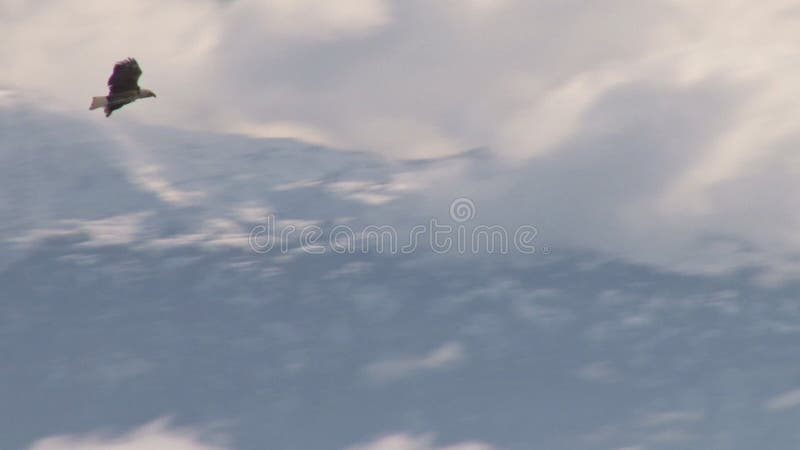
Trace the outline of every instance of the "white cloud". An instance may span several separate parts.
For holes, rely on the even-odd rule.
[[[193,191],[184,191],[174,188],[169,181],[159,174],[160,168],[153,165],[144,165],[130,164],[132,172],[131,181],[145,190],[153,193],[166,203],[170,203],[176,205],[181,205],[190,204],[205,195],[201,192]]]
[[[204,437],[204,433],[190,428],[178,428],[172,427],[167,419],[160,419],[120,436],[110,436],[105,433],[92,433],[84,435],[62,435],[49,437],[38,440],[30,446],[28,450],[150,450],[154,449],[163,450],[225,450],[229,447],[216,443],[220,439]]]
[[[401,157],[451,153],[477,145],[490,144],[509,154],[526,155],[532,143],[539,147],[551,146],[570,132],[580,114],[598,94],[626,76],[593,67],[571,67],[575,57],[553,59],[542,43],[558,21],[570,22],[575,14],[552,5],[541,8],[510,0],[445,1],[436,4],[414,1],[401,5],[383,0],[349,0],[332,3],[320,0],[240,0],[231,2],[174,0],[159,2],[149,0],[116,7],[94,0],[76,12],[69,1],[51,0],[36,8],[18,0],[4,0],[0,23],[5,31],[0,57],[13,63],[0,77],[0,82],[54,97],[48,104],[58,104],[73,111],[103,90],[112,62],[127,56],[137,56],[145,71],[141,83],[161,94],[157,100],[125,114],[161,124],[246,132],[261,136],[294,133],[313,140],[389,152]],[[599,60],[615,55],[617,46],[638,48],[646,56],[647,35],[633,42],[622,36],[611,36],[608,49],[581,38],[591,25],[599,33],[638,18],[642,10],[618,7],[620,19],[586,22],[574,30],[559,28],[565,46],[588,45]],[[61,26],[64,16],[71,17],[70,26]],[[589,17],[600,10],[586,10]]]
[[[434,444],[434,437],[431,435],[414,435],[402,433],[397,433],[384,436],[376,439],[368,443],[356,445],[348,448],[347,450],[491,450],[495,447],[485,443],[472,441],[440,446]]]
[[[71,1],[51,0],[34,4],[20,0],[1,0],[0,5],[0,58],[8,63],[0,75],[0,86],[42,100],[38,104],[82,113],[109,128],[132,119],[181,128],[236,132],[259,136],[291,135],[344,147],[372,150],[400,158],[440,156],[485,145],[513,169],[484,183],[470,177],[435,190],[447,194],[466,184],[493,199],[525,191],[524,205],[493,205],[492,217],[536,223],[546,217],[554,243],[587,248],[680,272],[717,274],[749,266],[767,267],[761,281],[772,282],[800,275],[797,198],[799,161],[794,152],[800,131],[797,123],[800,69],[797,65],[799,31],[794,0],[747,2],[664,0],[633,4],[616,0],[575,8],[558,1],[526,2],[513,0],[427,1],[349,0],[335,3],[320,0],[144,1],[115,5],[93,0],[77,11]],[[102,93],[112,62],[127,56],[137,56],[144,70],[141,84],[159,93],[158,99],[132,106],[109,121],[85,110],[89,97]],[[171,203],[199,202],[205,193],[178,190],[152,160],[136,161],[135,182]],[[375,206],[395,202],[387,192],[354,192],[351,198]],[[466,176],[449,169],[451,178]]]
[[[369,272],[372,268],[374,264],[367,262],[350,262],[330,271],[323,276],[323,279],[327,280],[336,279],[360,275]]]
[[[603,361],[597,361],[586,365],[580,368],[576,373],[579,378],[586,381],[600,383],[606,383],[615,381],[618,377],[617,372],[609,362]]]
[[[800,407],[800,389],[789,390],[771,398],[764,403],[764,408],[769,411],[775,412],[793,409]]]
[[[703,412],[697,411],[679,411],[665,411],[649,414],[644,419],[644,424],[648,426],[658,427],[659,426],[672,425],[682,423],[691,423],[698,422],[704,419],[705,416]]]
[[[271,34],[318,38],[328,38],[341,34],[355,34],[364,33],[388,23],[390,19],[389,4],[383,0],[349,0],[334,2],[323,0],[238,0],[229,7],[233,10],[226,13],[237,15],[242,13],[251,19],[256,18],[266,34]]]
[[[246,202],[236,206],[233,210],[235,217],[239,220],[246,223],[261,223],[265,222],[269,214],[272,212],[271,209],[265,207],[255,202]]]
[[[139,213],[124,214],[101,219],[89,220],[82,220],[72,219],[59,221],[56,226],[48,228],[34,229],[13,240],[14,242],[28,246],[37,244],[43,240],[69,236],[78,233],[86,233],[89,239],[82,244],[86,246],[101,246],[130,244],[139,240],[145,233],[143,222],[153,214],[149,212],[137,212]]]
[[[396,185],[358,181],[339,181],[326,184],[325,189],[331,192],[362,203],[375,206],[385,204],[395,199],[391,193],[397,191]]]
[[[128,56],[138,57],[144,68],[143,84],[161,79],[172,80],[177,88],[181,77],[191,76],[189,72],[204,73],[199,69],[220,38],[219,22],[214,18],[217,12],[216,2],[206,1],[195,2],[176,0],[163,2],[145,1],[114,6],[100,1],[88,1],[78,10],[68,1],[52,1],[34,5],[24,1],[4,0],[1,5],[0,24],[4,29],[5,40],[0,46],[0,57],[12,59],[14,63],[0,81],[34,90],[42,95],[54,95],[62,105],[74,110],[86,110],[90,96],[102,94],[112,63]],[[192,83],[184,89],[170,89],[166,95],[175,100],[192,100],[187,91],[192,89]],[[157,66],[154,61],[169,61],[168,66]],[[64,17],[71,18],[65,25]]]
[[[253,123],[243,122],[229,129],[233,132],[257,138],[292,138],[301,140],[308,143],[331,146],[335,146],[339,143],[335,141],[323,131],[308,125],[296,122],[285,122]]]
[[[273,190],[278,192],[289,191],[300,189],[312,188],[320,185],[323,182],[320,180],[300,180],[300,181],[281,184],[273,188]]]
[[[407,356],[394,359],[389,359],[372,363],[365,367],[365,374],[371,379],[375,381],[390,381],[409,376],[422,372],[439,370],[451,367],[461,362],[466,356],[463,346],[457,342],[448,342],[424,355],[418,356]]]
[[[104,93],[106,80],[114,62],[129,56],[136,57],[143,67],[142,85],[150,88],[168,100],[129,114],[158,123],[169,123],[185,128],[227,128],[225,118],[236,112],[237,95],[227,105],[220,102],[223,90],[213,84],[226,76],[216,60],[223,52],[226,37],[234,34],[268,40],[325,40],[353,34],[362,34],[389,22],[391,17],[387,3],[382,0],[348,0],[334,3],[318,0],[239,0],[235,2],[174,0],[160,1],[148,0],[115,6],[98,0],[90,0],[77,10],[69,1],[53,0],[34,6],[20,0],[3,0],[0,4],[0,26],[4,31],[4,42],[0,44],[0,57],[15,62],[0,78],[0,83],[35,92],[44,98],[53,97],[47,104],[75,111],[87,109],[89,97]],[[266,128],[271,133],[277,132],[275,125]],[[280,126],[290,132],[300,128]],[[253,126],[244,121],[238,127]],[[68,25],[63,22],[64,16],[70,18]],[[254,61],[252,53],[247,59]]]

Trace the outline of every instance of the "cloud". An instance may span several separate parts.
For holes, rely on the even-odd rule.
[[[333,3],[323,0],[270,0],[266,1],[246,0],[237,0],[229,7],[232,11],[226,11],[222,7],[220,12],[237,16],[241,14],[250,20],[256,19],[266,34],[303,37],[308,38],[329,38],[341,34],[358,34],[386,24],[390,19],[389,4],[383,0],[349,0]]]
[[[466,356],[463,346],[457,342],[448,342],[424,355],[418,356],[409,356],[375,362],[368,365],[364,370],[366,375],[374,381],[391,381],[417,374],[421,372],[441,370],[457,364],[464,360]]]
[[[401,433],[383,436],[368,443],[356,445],[348,448],[347,450],[491,450],[495,448],[488,444],[480,442],[465,442],[449,445],[440,446],[434,444],[434,437],[430,435],[414,435]]]
[[[144,67],[142,82],[161,93],[159,103],[125,114],[160,124],[255,133],[272,136],[289,132],[338,145],[371,149],[406,157],[453,153],[473,146],[490,145],[503,154],[524,157],[553,147],[579,125],[580,115],[606,90],[640,74],[641,59],[653,57],[648,44],[665,40],[659,34],[676,9],[656,5],[652,10],[615,3],[575,10],[554,3],[535,5],[509,0],[444,1],[433,4],[416,0],[401,3],[384,0],[349,0],[333,3],[318,0],[144,1],[115,8],[96,0],[76,12],[68,1],[50,0],[36,7],[18,0],[5,0],[3,10],[4,46],[0,47],[0,57],[14,64],[0,76],[0,83],[36,92],[73,111],[103,87],[112,62],[127,56],[137,56]],[[548,43],[557,31],[560,37],[557,51]],[[58,26],[65,15],[72,17],[68,27]],[[625,31],[640,33],[637,40],[629,39]],[[577,21],[581,27],[561,27]],[[632,28],[634,22],[652,26]],[[606,40],[591,39],[602,34]]]
[[[580,368],[576,373],[577,377],[586,381],[600,383],[606,383],[615,381],[619,378],[617,372],[610,363],[603,361],[598,361],[586,365]]]
[[[800,129],[797,123],[800,69],[793,62],[799,54],[796,4],[790,0],[727,3],[719,0],[659,0],[632,4],[616,0],[576,8],[558,1],[526,2],[512,0],[430,1],[349,0],[333,3],[320,0],[142,1],[113,6],[94,0],[78,11],[70,1],[0,1],[0,26],[4,31],[0,57],[9,63],[0,75],[0,86],[35,97],[41,106],[82,113],[118,134],[114,126],[133,119],[178,128],[244,133],[255,136],[294,136],[331,145],[375,151],[397,158],[431,158],[485,145],[506,165],[483,183],[455,169],[449,172],[454,181],[435,191],[441,195],[472,187],[488,199],[519,197],[519,202],[496,204],[486,212],[499,221],[533,222],[558,245],[585,248],[665,269],[689,273],[718,274],[744,268],[761,268],[759,281],[774,282],[800,276],[800,244],[795,231],[800,225],[796,196],[778,194],[800,190],[795,152]],[[89,97],[102,93],[112,62],[127,56],[137,56],[144,70],[141,84],[159,93],[158,100],[131,107],[110,122],[85,110]],[[136,182],[171,203],[194,203],[203,193],[177,190],[155,164],[145,161],[153,170],[135,172]],[[356,192],[351,197],[372,206],[394,203],[395,196],[380,192]]]
[[[774,412],[783,411],[793,409],[800,407],[800,389],[789,390],[771,398],[764,403],[764,407],[767,411]]]
[[[666,411],[649,414],[643,419],[644,424],[648,426],[655,427],[685,423],[692,423],[702,421],[705,417],[704,413],[700,411],[682,411]]]
[[[0,5],[0,25],[4,30],[4,41],[0,46],[0,57],[15,61],[13,69],[0,76],[0,84],[32,92],[39,98],[49,98],[47,105],[73,110],[86,110],[88,96],[102,94],[113,62],[129,56],[137,57],[143,68],[142,85],[150,86],[168,101],[139,115],[156,123],[167,123],[184,128],[213,128],[218,130],[254,127],[250,122],[226,123],[225,117],[235,112],[234,104],[241,103],[241,91],[225,103],[220,83],[227,75],[218,64],[217,58],[226,52],[225,46],[233,34],[254,41],[294,42],[319,41],[366,33],[387,23],[391,18],[388,4],[382,0],[349,0],[333,3],[317,0],[239,0],[230,2],[174,0],[162,2],[150,0],[114,7],[101,1],[91,0],[78,11],[69,1],[53,0],[35,5],[16,0],[4,0]],[[273,135],[280,128],[290,131],[309,128],[300,122],[289,127],[274,125],[265,128]],[[62,17],[70,17],[69,26],[64,26]],[[252,95],[259,90],[246,89]],[[245,58],[253,61],[252,54]],[[279,120],[266,123],[291,121]]]
[[[170,426],[169,420],[162,418],[138,428],[128,433],[116,437],[101,433],[92,433],[84,435],[63,435],[44,438],[37,441],[30,446],[28,450],[148,450],[152,449],[167,450],[225,450],[229,448],[220,444],[210,442],[216,440],[204,438],[203,433],[189,428],[177,428]]]
[[[33,229],[14,239],[14,242],[25,245],[34,245],[45,239],[59,238],[81,233],[86,234],[88,238],[83,245],[90,246],[124,245],[136,242],[144,232],[144,221],[152,215],[150,211],[119,215],[101,219],[85,220],[70,219],[58,221],[58,227],[42,228]]]

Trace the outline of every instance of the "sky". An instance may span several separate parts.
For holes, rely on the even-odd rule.
[[[792,425],[800,416],[800,366],[795,361],[800,315],[799,181],[800,97],[800,9],[794,1],[647,0],[638,2],[483,0],[169,0],[126,3],[0,0],[0,137],[0,267],[1,403],[0,449],[68,450],[89,448],[426,450],[573,449],[796,448],[800,438]],[[119,109],[109,118],[87,108],[92,96],[104,95],[113,63],[134,56],[144,70],[139,84],[159,95]],[[345,227],[357,244],[370,243],[368,231],[390,228],[405,245],[419,225],[428,233],[411,251],[334,252],[336,226]],[[459,251],[458,231],[471,232],[501,228],[510,240],[510,251]],[[456,230],[447,252],[427,238],[436,224]],[[533,252],[524,252],[515,238],[530,230]],[[268,251],[253,244],[280,244]]]

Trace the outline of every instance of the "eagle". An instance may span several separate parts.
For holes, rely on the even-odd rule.
[[[93,97],[89,110],[93,110],[104,106],[105,116],[109,117],[113,111],[138,99],[152,97],[156,97],[155,93],[147,89],[141,89],[138,85],[138,80],[142,73],[138,63],[134,58],[128,58],[115,64],[111,75],[108,80],[109,95]]]

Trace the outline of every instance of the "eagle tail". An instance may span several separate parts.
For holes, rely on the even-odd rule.
[[[89,109],[92,110],[103,107],[107,106],[108,102],[106,97],[104,96],[98,96],[92,98],[92,102]]]

